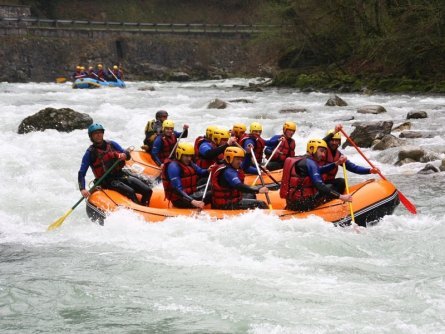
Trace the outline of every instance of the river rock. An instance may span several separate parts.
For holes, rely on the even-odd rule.
[[[191,79],[189,74],[188,74],[184,72],[178,71],[176,72],[171,72],[168,77],[169,80],[172,81],[185,82],[190,80]]]
[[[392,129],[393,133],[395,131],[399,131],[410,130],[412,125],[411,122],[408,121],[396,126]]]
[[[439,168],[441,172],[442,171],[445,171],[445,159],[443,159],[441,164]]]
[[[209,103],[207,107],[209,109],[223,109],[227,108],[228,103],[224,101],[216,98]]]
[[[407,114],[407,119],[421,119],[429,117],[425,111],[412,111]]]
[[[393,123],[392,121],[382,121],[378,122],[359,123],[359,122],[352,124],[356,127],[350,136],[353,141],[360,147],[371,147],[376,139],[382,140],[385,135],[390,134]],[[351,144],[347,141],[341,146],[344,148]]]
[[[373,143],[373,147],[371,147],[375,150],[384,150],[388,148],[397,147],[398,147],[404,144],[404,141],[399,139],[393,135],[391,134],[387,134],[381,139],[376,139]]]
[[[229,100],[229,102],[234,103],[254,103],[253,100],[246,99],[242,98],[238,98],[240,99],[235,99]]]
[[[340,117],[335,119],[334,121],[337,122],[345,122],[350,121],[355,119],[355,117],[353,116],[343,116],[345,117]]]
[[[22,134],[35,131],[43,131],[47,129],[55,129],[61,132],[70,132],[77,129],[85,129],[93,123],[93,119],[86,113],[80,113],[68,108],[56,109],[49,107],[39,111],[35,114],[24,119],[20,124],[17,133]]]
[[[426,166],[417,173],[420,174],[430,174],[439,172],[439,169],[433,165],[431,164],[426,164]]]
[[[280,110],[279,111],[280,114],[293,113],[298,113],[307,112],[307,109],[305,108],[284,108]]]
[[[146,86],[138,88],[138,91],[155,91],[155,88],[152,86]]]
[[[398,162],[395,164],[399,166],[401,165],[410,162],[420,162],[424,163],[440,159],[439,158],[435,153],[431,152],[427,152],[424,150],[420,148],[415,148],[411,149],[404,149],[399,152],[398,157]]]
[[[400,133],[399,137],[402,138],[408,138],[412,139],[419,138],[431,138],[434,136],[431,134],[423,134],[422,132],[416,131],[404,131]]]
[[[386,110],[383,106],[377,105],[366,105],[368,106],[363,106],[357,109],[358,114],[359,113],[366,114],[378,114],[386,112]]]
[[[329,98],[325,105],[328,106],[347,106],[348,104],[342,99],[338,96],[336,95],[333,97]]]

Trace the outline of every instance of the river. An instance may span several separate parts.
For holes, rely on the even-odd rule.
[[[62,134],[54,130],[19,135],[16,130],[23,119],[46,107],[67,107],[87,113],[106,127],[105,138],[115,140],[125,147],[142,145],[145,123],[160,109],[166,109],[177,126],[190,124],[190,139],[202,134],[207,126],[213,124],[231,127],[233,123],[259,120],[263,125],[265,138],[280,133],[284,120],[294,120],[298,126],[296,135],[297,153],[303,153],[308,138],[321,137],[341,119],[352,115],[356,120],[343,122],[346,133],[352,133],[354,121],[393,120],[396,125],[404,122],[410,110],[426,110],[428,119],[413,120],[413,129],[435,133],[432,138],[409,139],[409,144],[435,152],[441,159],[445,158],[445,96],[341,94],[348,107],[328,107],[324,105],[330,95],[323,93],[303,93],[289,89],[271,89],[264,92],[246,92],[232,87],[236,84],[248,84],[246,79],[186,83],[130,82],[127,89],[72,90],[69,84],[34,83],[20,84],[0,83],[0,141],[2,149],[0,167],[2,177],[0,213],[0,333],[373,333],[445,333],[445,243],[444,172],[421,176],[417,172],[426,164],[413,162],[396,168],[398,148],[382,151],[362,150],[418,209],[418,215],[411,215],[401,203],[392,216],[386,216],[379,224],[356,233],[351,228],[336,228],[315,217],[299,220],[281,221],[258,211],[216,222],[205,219],[177,217],[158,224],[149,224],[130,212],[121,210],[108,217],[103,227],[90,223],[82,203],[65,221],[59,229],[47,233],[47,226],[68,211],[81,196],[77,188],[77,173],[82,156],[90,143],[85,129]],[[215,98],[230,100],[239,98],[250,99],[253,103],[231,103],[225,110],[207,109],[207,104]],[[376,115],[357,114],[357,107],[378,103],[387,109],[387,113]],[[342,151],[355,163],[366,166],[365,162],[351,146]],[[278,110],[288,107],[306,107],[307,112],[296,114],[280,114]],[[370,177],[350,175],[350,184]],[[138,90],[153,85],[154,91]],[[439,167],[440,159],[431,162]]]

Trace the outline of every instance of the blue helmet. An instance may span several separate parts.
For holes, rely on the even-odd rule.
[[[103,126],[101,124],[97,123],[94,123],[88,127],[88,134],[90,137],[92,133],[96,131],[100,131],[100,130],[104,132],[105,130]]]

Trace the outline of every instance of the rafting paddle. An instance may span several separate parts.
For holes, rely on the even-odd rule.
[[[405,197],[401,191],[397,189],[398,194],[399,198],[402,203],[407,209],[407,210],[413,214],[417,214],[417,210],[413,203],[412,203]],[[367,162],[372,168],[376,169],[376,168],[370,161],[362,152],[351,138],[347,135],[343,129],[339,129],[345,137],[354,147],[358,152]],[[379,176],[384,180],[388,180],[380,173],[382,172],[378,171]]]
[[[53,230],[61,226],[66,218],[71,214],[74,210],[85,198],[82,196],[72,208],[67,211],[64,215],[55,221],[48,227],[47,231]],[[98,179],[89,190],[89,192],[93,191],[110,173],[117,165],[121,160],[117,159],[109,169],[105,172],[103,176]]]
[[[260,169],[255,155],[253,149],[253,147],[251,147],[251,150],[252,158],[255,164],[258,174],[259,177],[263,187],[265,186],[265,183],[263,178],[261,174],[261,170]],[[265,194],[270,211],[271,210],[273,209],[271,201],[268,193],[266,192]]]
[[[177,140],[173,148],[168,157],[168,159],[171,159],[178,145],[180,140],[183,136],[185,130],[183,128],[183,130]],[[174,133],[173,134],[174,136]]]
[[[264,163],[264,168],[267,168],[267,166],[270,162],[272,158],[275,154],[278,149],[282,143],[282,141],[280,141],[272,152],[268,160],[267,159],[265,165]],[[253,185],[255,185],[258,179],[258,177],[256,177],[252,184]],[[278,184],[276,181],[275,182]]]
[[[346,167],[345,163],[343,163],[343,171],[345,183],[346,194],[350,194],[348,182]],[[351,216],[351,220],[353,224],[357,224],[355,222],[354,212],[353,211],[352,202],[349,202],[349,207]]]

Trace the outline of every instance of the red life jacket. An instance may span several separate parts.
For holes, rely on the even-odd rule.
[[[106,144],[105,151],[101,148],[91,145],[88,150],[90,151],[91,165],[92,170],[95,177],[97,179],[104,175],[106,171],[110,168],[117,158],[118,158],[119,152],[114,149],[112,145],[108,142],[104,141]],[[117,165],[110,174],[115,175],[119,173],[122,169],[125,164],[123,161]]]
[[[235,204],[240,202],[242,198],[242,194],[239,190],[226,186],[222,186],[219,182],[220,174],[229,167],[227,164],[220,164],[213,167],[211,172],[212,196],[212,208],[219,208],[223,209],[226,208],[232,204]],[[241,181],[244,182],[244,178],[245,176],[243,170],[237,170],[238,176]]]
[[[174,133],[169,137],[164,136],[166,135],[162,135],[161,139],[162,141],[162,149],[159,153],[159,158],[162,164],[168,157],[169,157],[175,145],[176,145],[177,139]]]
[[[283,141],[279,148],[272,158],[271,161],[285,161],[287,157],[294,157],[295,155],[295,145],[296,147],[295,140],[292,138],[287,138],[287,139]],[[270,155],[271,154],[266,154],[266,158],[269,159]]]
[[[297,174],[296,169],[296,164],[302,161],[306,164],[306,159],[311,159],[311,157],[307,155],[304,156],[290,157],[286,159],[284,163],[283,170],[282,180],[280,188],[280,198],[286,198],[286,200],[302,200],[300,199],[311,197],[317,193],[317,190],[314,186],[309,176],[301,176]]]
[[[216,162],[215,159],[210,159],[212,160],[202,158],[199,153],[199,147],[205,142],[207,142],[211,144],[212,148],[216,148],[216,145],[203,136],[198,136],[200,137],[197,137],[194,144],[195,156],[195,163],[200,167],[204,169],[208,169],[210,166]]]
[[[97,71],[97,75],[99,79],[100,77],[102,80],[105,76],[105,73],[103,69],[101,69]]]
[[[326,159],[324,162],[324,164],[326,164],[338,161],[341,156],[341,153],[337,149],[335,155],[333,155],[331,149],[328,148],[327,150],[327,154]],[[327,181],[334,180],[338,171],[338,166],[335,166],[333,169],[325,174],[322,175],[323,181]]]
[[[168,177],[167,172],[168,165],[173,161],[177,162],[181,169],[181,180],[183,191],[189,195],[194,193],[197,189],[198,176],[195,170],[192,165],[188,166],[179,161],[175,160],[167,159],[164,163],[161,176],[165,194],[165,196],[168,200],[173,202],[181,198],[178,194],[174,189]]]
[[[246,139],[251,138],[254,142],[254,151],[255,157],[258,163],[261,164],[263,155],[263,151],[265,146],[265,142],[264,139],[259,136],[255,136],[251,134],[244,134],[244,135],[240,140],[240,145],[242,146]],[[251,152],[247,152],[245,153],[249,153]]]

